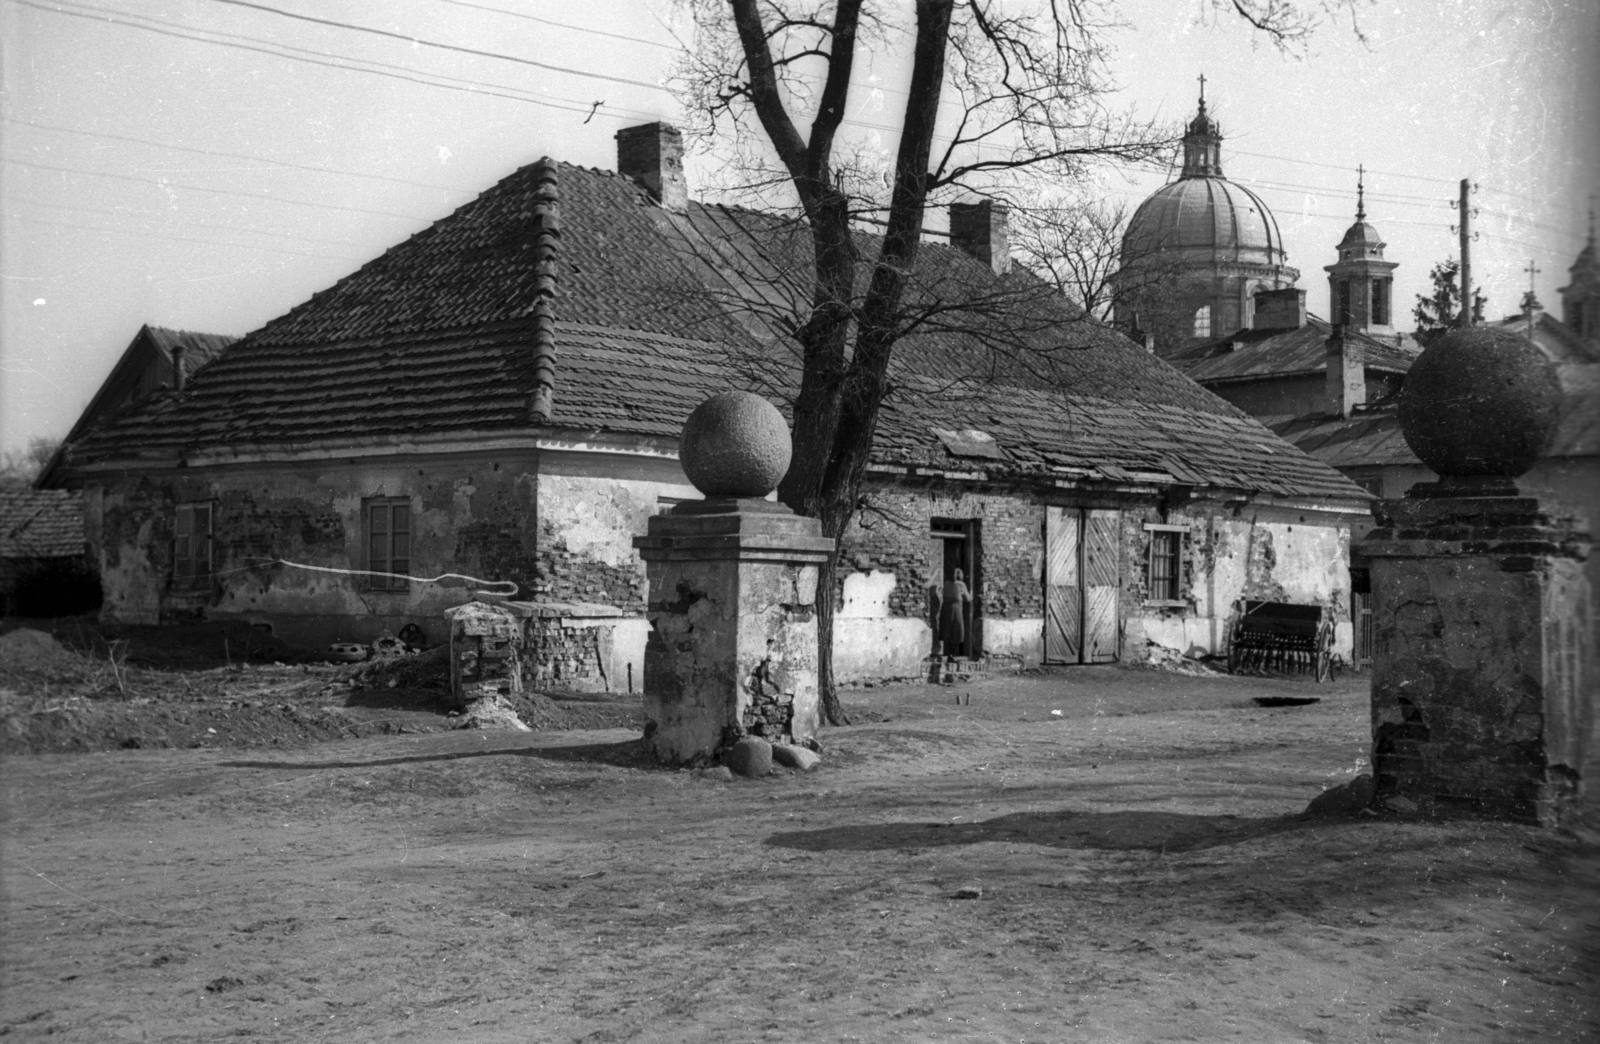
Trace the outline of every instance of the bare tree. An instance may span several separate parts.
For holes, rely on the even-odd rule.
[[[697,129],[732,144],[745,191],[765,204],[788,205],[804,225],[810,265],[792,334],[800,352],[798,390],[793,399],[795,462],[778,491],[784,504],[815,518],[836,542],[857,508],[881,405],[890,391],[889,365],[896,343],[930,317],[904,307],[916,267],[926,208],[961,195],[1001,198],[1029,174],[1074,183],[1098,160],[1146,160],[1171,144],[1172,136],[1111,109],[1105,38],[1115,21],[1097,0],[1051,0],[1032,11],[993,0],[916,0],[913,24],[901,24],[897,7],[860,0],[688,0],[697,25],[697,47],[685,60],[678,80]],[[859,54],[908,56],[907,88],[882,108],[897,113],[890,123],[857,128],[867,108],[853,79]],[[1315,18],[1285,0],[1234,0],[1231,9],[1279,44],[1294,44]],[[844,723],[831,668],[836,554],[821,569],[819,685],[828,722]],[[893,151],[873,149],[870,136],[880,130],[897,139]],[[853,229],[866,220],[877,230],[867,251]]]
[[[12,449],[0,454],[0,483],[19,485],[33,485],[53,458],[61,445],[61,439],[33,436],[25,449]]]

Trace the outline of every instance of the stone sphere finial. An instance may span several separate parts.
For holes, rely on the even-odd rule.
[[[1399,401],[1398,418],[1405,440],[1417,457],[1444,478],[1494,476],[1513,478],[1526,472],[1548,449],[1556,430],[1562,393],[1554,365],[1531,341],[1507,328],[1468,327],[1450,331],[1423,353],[1408,371]]]
[[[699,405],[686,420],[680,439],[680,463],[691,482],[706,497],[762,498],[774,490],[789,469],[792,450],[791,436],[782,414],[767,400],[750,392],[735,392],[716,394]]]

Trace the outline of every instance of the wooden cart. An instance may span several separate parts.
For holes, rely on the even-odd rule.
[[[1253,600],[1245,600],[1244,610],[1235,626],[1229,649],[1228,664],[1230,673],[1288,671],[1314,674],[1318,682],[1331,678],[1332,672],[1331,653],[1333,637],[1332,623],[1320,606]]]

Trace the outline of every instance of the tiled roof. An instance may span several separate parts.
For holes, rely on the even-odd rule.
[[[1192,379],[1203,384],[1215,381],[1294,374],[1325,373],[1325,344],[1331,333],[1330,323],[1315,317],[1308,317],[1306,325],[1298,328],[1240,331],[1230,336],[1167,354],[1165,359]],[[1366,350],[1366,367],[1394,373],[1406,373],[1417,356],[1393,344],[1360,334],[1351,334],[1352,339]]]
[[[71,460],[161,458],[190,448],[496,429],[531,431],[526,406],[531,384],[534,259],[531,166],[237,343],[195,377],[184,395],[162,394],[77,443]],[[1121,336],[1094,324],[1025,270],[1002,277],[948,244],[927,243],[906,297],[922,321],[895,346],[895,393],[883,425],[882,460],[898,461],[944,450],[931,431],[981,402],[985,411],[961,427],[993,427],[1017,466],[1048,468],[1052,459],[1155,470],[1157,457],[1171,456],[1178,469],[1231,486],[1315,495],[1363,496],[1336,473],[1293,452],[1248,417]],[[784,321],[804,308],[810,237],[794,224],[752,211],[693,204],[683,216],[663,211],[627,178],[559,164],[561,226],[553,425],[558,428],[675,437],[687,412],[710,391],[745,386],[787,403],[797,386],[798,352]],[[976,312],[948,307],[975,297],[988,307]],[[861,235],[863,250],[875,250],[874,236]]]
[[[81,494],[75,491],[59,490],[38,490],[19,485],[0,485],[0,558],[46,558],[79,556],[85,553],[85,537]]]

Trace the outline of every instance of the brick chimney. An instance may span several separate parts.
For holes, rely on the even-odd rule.
[[[171,348],[171,360],[174,376],[174,391],[181,392],[185,390],[187,378],[185,363],[185,346],[181,343],[174,343]]]
[[[1364,352],[1361,345],[1348,337],[1346,326],[1335,325],[1326,344],[1326,416],[1348,418],[1355,407],[1366,403],[1366,385],[1364,369]]]
[[[1008,234],[1008,208],[991,200],[985,200],[977,203],[953,203],[950,207],[950,240],[953,245],[990,267],[997,276],[1009,273],[1010,261]]]
[[[1252,329],[1258,330],[1281,329],[1298,329],[1305,326],[1307,321],[1306,290],[1294,287],[1259,291],[1254,295],[1255,306]]]
[[[623,129],[616,133],[619,173],[642,184],[663,208],[677,212],[686,211],[688,201],[687,185],[682,162],[683,150],[681,133],[669,123],[657,122]]]

